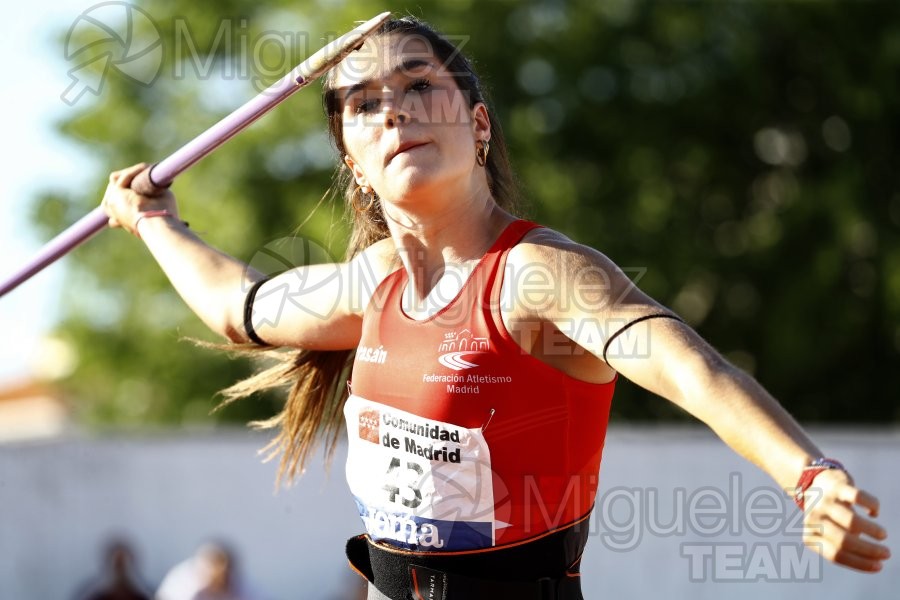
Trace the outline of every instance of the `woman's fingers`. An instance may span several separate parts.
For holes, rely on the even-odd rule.
[[[104,194],[101,205],[109,218],[108,225],[113,228],[121,226],[118,216],[119,210],[118,206],[119,202],[118,196],[122,193],[117,184],[118,177],[115,172],[110,175],[110,181]]]
[[[891,556],[888,548],[880,544],[864,539],[857,534],[850,532],[830,519],[824,518],[811,529],[812,533],[805,536],[804,541],[808,546],[819,552],[826,558],[840,564],[853,568],[865,571],[877,571],[881,569],[882,562]]]
[[[838,500],[854,505],[858,505],[866,509],[871,517],[877,516],[880,508],[878,499],[872,495],[851,485],[843,485],[838,487],[835,496]]]
[[[121,188],[130,188],[131,183],[135,177],[149,166],[147,163],[139,163],[119,171],[116,183]]]
[[[884,540],[887,536],[886,530],[871,519],[879,513],[879,501],[875,496],[856,487],[845,473],[836,470],[823,472],[816,481],[819,487],[818,501],[809,506],[805,520],[806,532],[804,542],[830,560],[842,565],[866,572],[876,572],[881,570],[883,561],[890,557],[890,549],[874,540]],[[866,511],[869,517],[861,515],[855,509],[856,505]]]
[[[871,517],[877,517],[880,509],[880,502],[874,495],[856,487],[848,474],[836,469],[823,472],[816,479],[816,488],[822,493],[818,501],[826,504],[830,504],[835,501],[845,503],[851,506],[858,505],[866,510]]]
[[[815,540],[807,544],[826,558],[834,562],[860,571],[869,572],[879,572],[882,568],[882,561],[869,558],[852,553],[842,549],[829,539],[817,536]]]
[[[872,520],[857,514],[851,507],[844,503],[840,502],[836,502],[829,506],[824,516],[851,533],[867,535],[878,540],[884,540],[887,536],[886,530]]]

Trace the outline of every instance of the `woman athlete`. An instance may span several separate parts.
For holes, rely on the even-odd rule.
[[[296,381],[283,411],[267,423],[281,428],[272,445],[282,453],[282,471],[293,477],[318,437],[334,436],[345,420],[349,443],[347,478],[366,530],[347,544],[351,565],[369,581],[369,598],[582,598],[578,574],[592,507],[614,383],[620,375],[677,404],[712,428],[729,446],[770,475],[805,511],[805,543],[832,561],[862,571],[877,572],[889,555],[877,517],[878,499],[858,488],[839,462],[826,458],[782,407],[754,379],[733,366],[673,313],[641,292],[607,257],[552,230],[513,217],[516,193],[501,132],[469,62],[447,40],[416,19],[392,20],[328,75],[325,85],[325,106],[334,143],[343,161],[339,176],[355,221],[346,263],[297,268],[270,279],[205,244],[179,220],[174,195],[142,196],[129,189],[132,179],[148,166],[143,164],[112,173],[103,203],[112,224],[140,236],[185,301],[211,329],[237,344],[297,348],[289,363],[238,387],[238,394],[290,377]]]

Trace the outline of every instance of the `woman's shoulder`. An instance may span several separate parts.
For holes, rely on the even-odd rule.
[[[614,263],[600,251],[592,247],[579,243],[562,233],[549,227],[538,227],[525,234],[518,244],[511,249],[508,256],[507,263],[513,269],[533,266],[537,264],[543,265],[553,270],[566,270],[582,268],[588,266],[604,269],[617,269]]]

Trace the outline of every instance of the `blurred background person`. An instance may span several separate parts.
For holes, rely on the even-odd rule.
[[[155,600],[262,600],[261,596],[251,590],[238,571],[235,553],[227,546],[220,542],[209,542],[200,546],[192,556],[172,568],[162,581],[156,593]]]
[[[146,587],[136,573],[135,558],[130,544],[125,539],[112,539],[107,545],[104,552],[103,571],[93,580],[85,585],[74,595],[75,600],[151,600]]]

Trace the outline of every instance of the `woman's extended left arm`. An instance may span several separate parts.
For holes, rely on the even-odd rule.
[[[705,423],[730,447],[769,474],[783,490],[793,491],[804,468],[813,460],[824,456],[789,413],[752,377],[728,362],[690,327],[678,319],[665,317],[643,318],[652,315],[675,315],[641,292],[611,261],[600,253],[551,234],[545,243],[529,244],[523,248],[528,260],[547,261],[553,254],[558,287],[556,298],[566,297],[567,301],[545,304],[541,313],[554,322],[559,330],[633,382],[669,400]],[[815,488],[821,495],[807,495],[804,542],[833,562],[864,571],[878,571],[889,554],[887,547],[870,539],[885,540],[886,531],[871,519],[878,514],[878,499],[855,486],[849,475],[840,469],[823,471],[815,480]],[[865,517],[854,509],[858,506],[869,514]]]
[[[768,473],[780,487],[790,493],[798,483],[803,469],[815,459],[824,456],[788,412],[749,375],[728,362],[685,323],[671,319],[651,319],[633,325],[631,335],[650,341],[646,355],[629,356],[624,352],[608,352],[608,363],[622,375],[647,389],[672,401],[705,423],[729,446]],[[879,505],[877,498],[855,486],[848,474],[840,470],[827,470],[817,476],[814,489],[822,494],[808,493],[804,523],[804,542],[830,560],[863,571],[879,571],[883,560],[889,557],[888,548],[869,539],[884,540],[887,532],[870,518],[878,515]],[[856,512],[853,506],[858,506],[868,512],[868,518]]]

